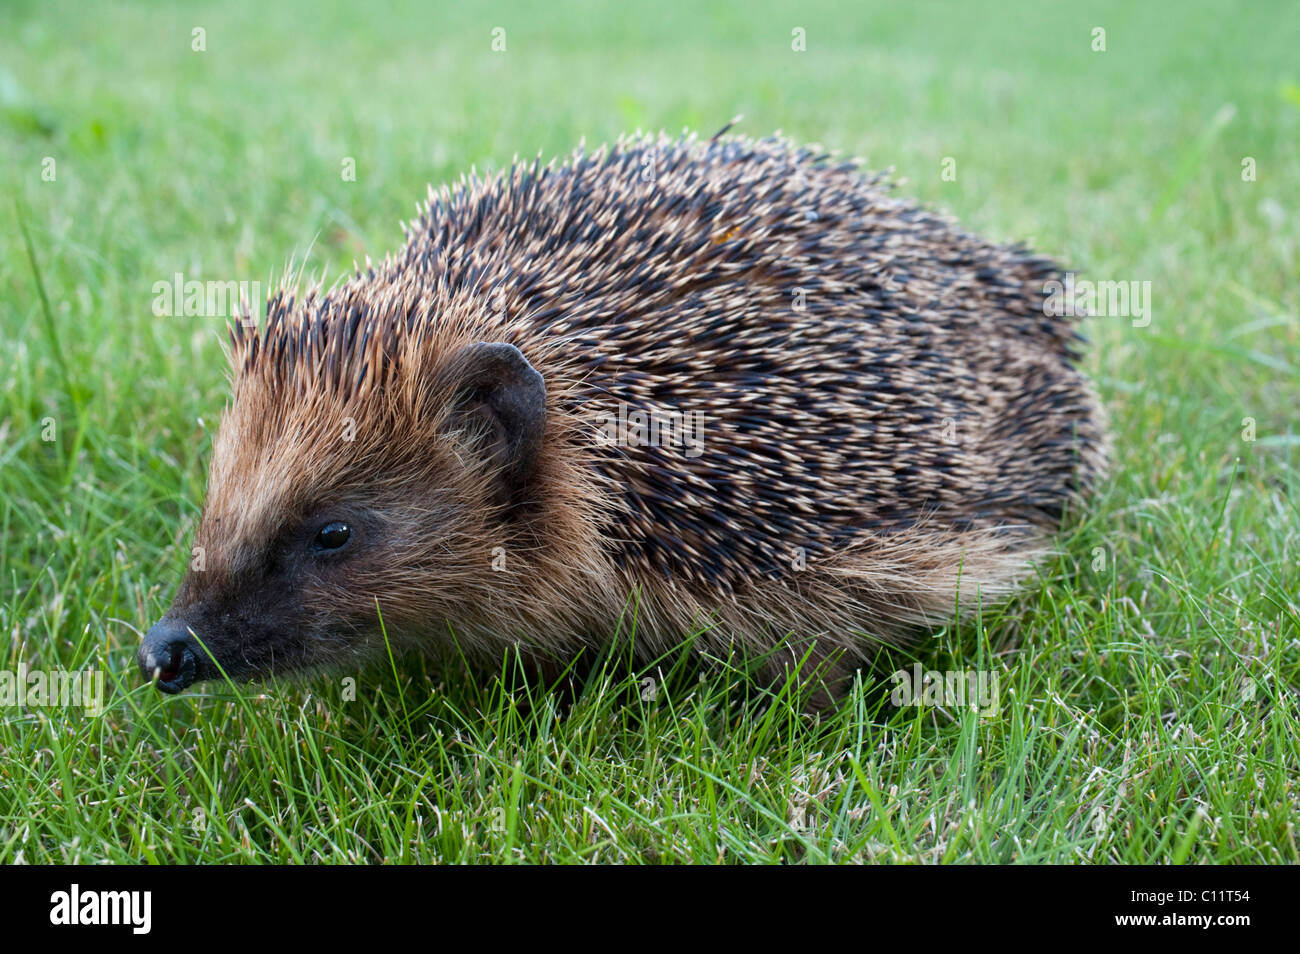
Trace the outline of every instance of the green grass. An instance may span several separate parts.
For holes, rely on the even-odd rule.
[[[743,861],[1296,862],[1300,796],[1300,428],[1300,330],[1296,255],[1300,234],[1300,19],[1291,3],[918,4],[658,5],[642,16],[582,3],[473,5],[471,10],[276,3],[90,5],[17,1],[0,9],[0,533],[0,667],[107,671],[105,711],[33,707],[0,710],[0,859],[32,861]],[[1088,363],[1114,420],[1115,476],[1022,598],[937,637],[930,668],[992,667],[1003,687],[997,714],[883,706],[869,689],[820,722],[798,714],[786,692],[763,700],[725,669],[673,679],[650,701],[613,666],[568,707],[541,687],[473,680],[408,659],[359,675],[352,702],[339,678],[160,697],[136,677],[133,648],[179,582],[202,494],[213,426],[226,395],[221,318],[154,318],[152,283],[172,277],[269,282],[293,256],[326,277],[395,248],[425,184],[642,127],[711,132],[739,113],[743,133],[786,132],[896,169],[904,189],[997,239],[1026,239],[1093,278],[1152,282],[1151,325],[1110,317],[1092,322]],[[507,52],[490,52],[495,26],[506,28]],[[792,28],[807,30],[807,52],[791,51]],[[1106,28],[1106,52],[1092,52],[1092,28]],[[191,51],[192,28],[206,29],[206,52]],[[944,156],[957,160],[956,181],[940,178]],[[339,176],[344,157],[356,159],[356,182]],[[1242,181],[1243,157],[1255,159],[1256,181]]]

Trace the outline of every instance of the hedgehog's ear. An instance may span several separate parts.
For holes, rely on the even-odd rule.
[[[529,363],[516,346],[502,342],[480,342],[465,346],[449,362],[444,373],[452,402],[450,420],[454,427],[470,432],[478,438],[478,446],[498,469],[498,499],[503,504],[516,503],[538,464],[546,420],[546,393],[544,379]]]

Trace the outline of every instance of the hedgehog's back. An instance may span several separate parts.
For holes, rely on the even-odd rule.
[[[435,195],[403,255],[386,266],[388,279],[437,288],[429,312],[447,311],[447,302],[475,299],[479,334],[517,343],[545,378],[558,410],[589,425],[569,432],[616,507],[603,530],[623,564],[651,576],[733,592],[759,579],[792,580],[801,552],[810,566],[926,532],[1020,540],[1058,522],[1067,499],[1092,485],[1103,463],[1100,412],[1087,382],[1074,366],[1074,332],[1066,321],[1043,314],[1044,284],[1058,275],[1051,262],[964,234],[948,221],[892,196],[881,182],[780,140],[635,140],[556,167],[522,166],[503,177]],[[702,454],[681,446],[594,445],[592,438],[610,420],[634,424],[637,412],[654,422],[703,420]]]

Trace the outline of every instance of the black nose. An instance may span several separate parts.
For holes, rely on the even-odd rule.
[[[194,680],[199,647],[184,623],[178,620],[165,618],[153,626],[146,635],[138,651],[137,657],[141,671],[145,679],[157,679],[157,688],[163,692],[176,693],[186,689]]]

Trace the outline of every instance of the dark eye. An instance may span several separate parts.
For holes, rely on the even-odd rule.
[[[351,529],[346,523],[339,521],[333,521],[322,527],[315,538],[315,544],[318,548],[326,550],[335,550],[345,545],[351,537]]]

